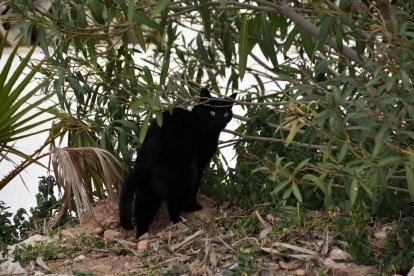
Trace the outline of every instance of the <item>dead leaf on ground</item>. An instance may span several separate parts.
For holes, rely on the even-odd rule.
[[[287,270],[291,270],[300,268],[303,264],[304,262],[301,260],[296,259],[294,260],[289,262],[279,261],[279,265],[282,269]]]

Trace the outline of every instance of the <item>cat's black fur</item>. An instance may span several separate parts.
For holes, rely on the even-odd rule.
[[[137,238],[146,232],[162,201],[166,200],[170,218],[173,223],[179,222],[180,210],[192,212],[203,208],[197,203],[196,196],[203,172],[217,149],[219,134],[225,127],[232,117],[232,104],[230,100],[235,98],[237,94],[232,94],[228,100],[221,100],[217,98],[212,98],[208,90],[204,88],[200,92],[201,102],[190,111],[174,107],[172,114],[167,111],[163,113],[163,124],[160,128],[155,121],[151,124],[138,155],[133,169],[125,178],[121,193],[119,206],[120,210],[120,222],[122,227],[129,230],[133,229],[132,216],[132,203],[135,194],[135,214],[136,234]]]

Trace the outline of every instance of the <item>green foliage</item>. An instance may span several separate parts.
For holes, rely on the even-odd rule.
[[[24,37],[28,37],[27,30],[34,26],[39,30],[37,38],[45,54],[44,79],[54,76],[45,92],[56,94],[59,99],[60,120],[52,130],[59,138],[69,133],[69,147],[100,147],[109,151],[127,166],[132,166],[135,151],[144,138],[151,118],[162,124],[161,113],[176,105],[187,107],[197,104],[195,97],[200,86],[207,85],[222,96],[238,89],[238,103],[246,112],[239,118],[242,122],[235,132],[237,143],[233,143],[238,165],[225,171],[222,160],[216,157],[204,180],[211,186],[204,189],[224,200],[237,200],[250,206],[264,202],[276,203],[280,201],[293,206],[299,203],[307,207],[330,209],[337,206],[342,210],[362,213],[364,218],[374,215],[396,216],[400,211],[409,211],[414,198],[414,150],[411,143],[414,138],[414,86],[414,34],[414,11],[407,1],[388,1],[390,14],[376,2],[360,2],[358,8],[350,1],[324,2],[247,1],[243,3],[227,1],[212,6],[208,1],[186,3],[162,0],[155,5],[140,1],[80,1],[75,4],[67,0],[52,2],[48,19],[24,0],[10,2],[12,13],[21,19],[18,24]],[[95,168],[86,162],[82,166]],[[49,53],[49,45],[55,50]],[[92,194],[100,194],[97,188]]]
[[[243,247],[239,247],[236,252],[236,258],[238,266],[236,270],[234,270],[234,274],[237,275],[251,275],[255,272],[256,272],[259,267],[260,263],[256,257],[260,254],[260,250],[255,250],[252,252],[247,252],[249,253],[244,252],[244,248]]]
[[[26,266],[30,261],[35,260],[39,257],[43,257],[44,260],[52,260],[60,258],[63,256],[67,256],[70,250],[65,246],[57,245],[51,242],[47,243],[43,242],[36,242],[35,245],[27,244],[29,245],[19,245],[12,254],[15,260],[20,262]]]
[[[72,272],[74,276],[94,276],[94,274],[92,273],[86,272],[82,272],[78,270],[73,270]]]
[[[51,219],[62,206],[62,202],[60,202],[56,199],[55,194],[57,186],[56,182],[53,176],[50,175],[46,177],[44,176],[40,177],[39,183],[38,187],[39,191],[36,195],[37,206],[34,208],[30,208],[30,212],[32,213],[32,220],[35,222],[44,223],[44,219]],[[57,226],[66,224],[69,220],[69,219],[73,218],[76,213],[76,210],[74,202],[72,202],[70,210],[67,210],[60,220]]]
[[[34,224],[29,221],[25,216],[27,216],[26,211],[22,208],[19,209],[14,216],[14,215],[6,210],[10,208],[7,207],[3,201],[0,201],[0,251],[3,251],[8,247],[6,246],[17,242],[21,239],[25,237],[28,232],[29,231],[34,228]],[[10,220],[13,216],[13,222]]]
[[[412,217],[406,217],[399,222],[396,230],[389,231],[387,234],[387,242],[384,254],[381,264],[382,269],[388,274],[399,274],[406,275],[413,266],[414,250],[413,236],[414,230],[414,223]]]
[[[77,235],[74,240],[73,245],[75,249],[82,251],[86,251],[91,248],[97,248],[101,249],[106,247],[106,245],[105,241],[102,237],[98,237],[91,235],[87,235],[81,234],[83,235]]]
[[[373,261],[373,253],[368,245],[368,233],[367,229],[364,229],[363,226],[360,226],[356,228],[348,228],[345,234],[345,238],[349,245],[347,249],[348,253],[350,253],[353,258],[357,263],[364,264],[371,264]]]

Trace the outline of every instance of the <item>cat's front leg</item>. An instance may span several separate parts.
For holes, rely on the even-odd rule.
[[[188,212],[193,212],[198,211],[203,209],[202,205],[197,202],[197,194],[199,189],[201,178],[203,171],[204,170],[199,169],[198,166],[194,166],[198,169],[193,170],[193,175],[196,176],[189,184],[187,195],[185,202],[182,207],[182,210]]]

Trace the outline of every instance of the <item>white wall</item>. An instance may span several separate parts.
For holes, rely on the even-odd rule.
[[[35,195],[38,190],[38,177],[47,175],[47,169],[35,164],[30,166],[20,174],[20,176],[15,177],[9,184],[0,191],[0,200],[5,202],[11,208],[7,211],[14,213],[20,208],[28,209],[36,206],[36,200]],[[14,145],[14,147],[27,154],[31,154],[43,144],[47,136],[47,133],[42,133],[17,141]],[[0,180],[11,171],[15,165],[10,162],[4,160],[0,162]],[[0,60],[0,70],[1,72],[9,56],[11,48],[6,48],[3,53]],[[9,77],[19,64],[19,58],[15,58],[9,75]],[[28,50],[26,47],[21,47],[17,53],[24,57]],[[19,165],[22,159],[18,157],[10,155],[9,157]],[[41,53],[37,50],[33,56],[33,58],[41,58]],[[35,87],[36,83],[34,82],[27,87],[27,91]],[[35,102],[40,96],[35,96],[30,99],[30,102]],[[47,166],[48,159],[44,158],[40,161]],[[43,115],[42,118],[46,118],[47,115]]]

